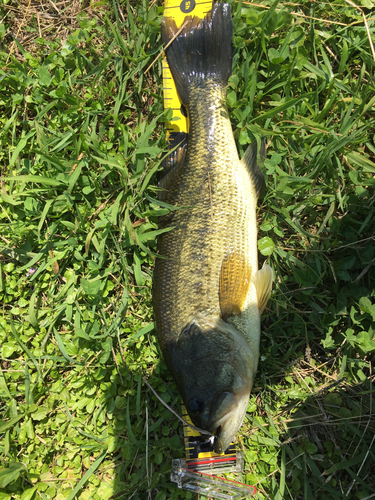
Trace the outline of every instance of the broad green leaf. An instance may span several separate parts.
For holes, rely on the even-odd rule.
[[[49,86],[51,82],[52,78],[50,73],[47,67],[43,65],[39,67],[39,76],[41,84],[45,86]]]
[[[327,349],[334,349],[336,346],[336,344],[331,335],[331,333],[326,333],[326,338],[321,340],[321,342],[324,348]]]
[[[83,338],[87,340],[90,340],[90,336],[83,330],[80,328],[75,328],[74,332],[75,334],[76,335]]]
[[[271,238],[267,236],[262,238],[258,241],[258,248],[262,255],[268,256],[272,254],[275,248],[275,244]]]
[[[0,195],[3,201],[3,202],[8,203],[14,206],[16,206],[22,204],[22,201],[18,201],[18,202],[11,196],[3,192],[0,192]]]
[[[375,304],[372,304],[371,300],[367,297],[362,297],[359,302],[359,307],[360,305],[361,310],[372,315],[373,320],[375,321]]]
[[[47,417],[48,411],[47,409],[44,409],[40,407],[35,412],[31,413],[31,418],[38,421],[42,420]]]
[[[94,296],[98,294],[101,286],[102,284],[101,280],[90,281],[83,278],[82,278],[80,283],[84,292],[88,295],[92,295]]]
[[[279,51],[273,48],[270,48],[268,52],[268,56],[270,60],[273,64],[280,64],[285,59],[280,55]]]
[[[34,496],[34,494],[37,489],[36,487],[31,487],[33,488],[29,488],[22,493],[20,500],[31,500]]]

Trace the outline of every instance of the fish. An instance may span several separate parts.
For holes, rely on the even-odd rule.
[[[189,17],[185,27],[166,50],[166,56],[179,95],[188,113],[188,134],[178,134],[179,145],[170,157],[160,183],[161,201],[178,208],[159,218],[159,227],[165,230],[158,238],[158,253],[153,274],[153,308],[158,342],[166,364],[175,381],[190,418],[196,427],[213,434],[215,454],[223,454],[234,439],[244,419],[259,360],[260,318],[271,293],[274,272],[268,264],[258,269],[256,204],[265,179],[259,166],[266,156],[265,142],[261,142],[259,149],[256,141],[249,145],[240,161],[228,112],[225,104],[227,83],[232,71],[232,22],[230,6],[220,2],[202,19]],[[172,18],[164,18],[162,25],[162,39],[165,44],[177,34],[178,28]]]

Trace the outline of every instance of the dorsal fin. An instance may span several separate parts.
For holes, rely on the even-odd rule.
[[[242,159],[246,166],[250,174],[251,179],[255,188],[256,194],[258,198],[263,185],[264,181],[264,177],[262,172],[259,166],[258,162],[262,164],[266,157],[266,147],[265,140],[263,137],[261,140],[261,145],[258,157],[258,153],[257,142],[253,141],[248,147]]]

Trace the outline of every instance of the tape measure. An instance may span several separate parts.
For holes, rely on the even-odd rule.
[[[242,500],[252,498],[256,493],[256,488],[237,481],[217,477],[217,474],[236,472],[242,472],[244,464],[243,454],[236,451],[236,446],[232,443],[225,452],[219,455],[214,452],[213,445],[213,440],[205,441],[198,432],[188,426],[184,426],[184,432],[185,452],[186,458],[172,460],[172,466],[171,481],[177,483],[178,487],[214,499]],[[192,423],[183,403],[182,404],[182,416],[188,423]]]
[[[238,458],[236,451],[236,446],[232,443],[225,452],[219,455],[214,452],[214,444],[212,440],[205,441],[198,432],[188,426],[184,426],[184,439],[186,459],[186,463],[189,469],[202,472],[219,473],[236,471],[241,472],[243,464],[241,458],[237,464]],[[182,402],[182,418],[192,425],[191,420]]]

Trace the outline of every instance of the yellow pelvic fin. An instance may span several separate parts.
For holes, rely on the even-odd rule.
[[[221,310],[221,314],[224,321],[229,317],[233,315],[239,315],[243,308],[249,288],[251,277],[251,266],[242,253],[235,251],[225,257],[222,264],[219,283],[219,301]]]
[[[261,270],[257,271],[254,276],[254,280],[256,288],[259,314],[261,315],[266,306],[270,296],[272,288],[273,278],[273,273],[272,269],[268,264],[264,264]]]

